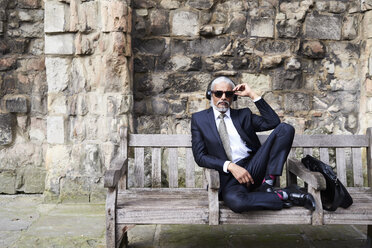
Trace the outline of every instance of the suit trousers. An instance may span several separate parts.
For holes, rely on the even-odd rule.
[[[231,210],[238,213],[253,210],[267,209],[278,210],[283,208],[283,202],[276,193],[258,192],[253,191],[260,186],[266,175],[280,176],[283,170],[283,166],[291,149],[294,136],[294,129],[291,125],[284,123],[280,123],[273,131],[265,142],[257,151],[254,155],[239,161],[237,164],[245,168],[251,175],[255,183],[248,187],[244,184],[240,184],[231,173],[225,186],[221,191],[224,202]]]

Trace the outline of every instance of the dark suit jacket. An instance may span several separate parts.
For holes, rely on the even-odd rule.
[[[192,149],[195,161],[199,166],[217,170],[220,176],[220,189],[224,188],[230,174],[223,172],[223,165],[228,159],[224,150],[216,125],[212,108],[195,113],[192,116],[191,124],[192,140]],[[273,129],[280,123],[280,119],[273,109],[268,105],[264,99],[261,99],[255,103],[261,115],[261,116],[252,113],[250,109],[248,108],[234,110],[230,108],[231,118],[236,129],[242,139],[246,144],[248,148],[252,150],[250,156],[254,155],[261,145],[255,132],[265,131]]]

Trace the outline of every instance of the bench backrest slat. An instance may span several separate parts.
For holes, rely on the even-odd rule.
[[[172,188],[178,188],[178,168],[177,164],[178,160],[178,152],[177,148],[169,148],[168,151],[169,151],[168,158],[168,164],[169,182],[169,187]]]
[[[161,187],[161,148],[152,148],[152,187],[158,188],[156,187]]]
[[[187,148],[189,149],[186,149],[186,186],[187,188],[191,188],[195,187],[195,164],[194,159],[191,148]]]
[[[196,172],[196,164],[193,157],[191,147],[191,135],[179,134],[174,135],[154,134],[128,134],[129,139],[128,143],[129,147],[134,148],[134,177],[132,181],[134,187],[144,187],[145,183],[145,162],[147,155],[151,154],[151,181],[152,187],[161,187],[162,183],[162,163],[167,163],[168,168],[167,173],[167,179],[170,188],[176,188],[180,186],[179,178],[181,175],[179,169],[179,162],[182,162],[185,180],[183,185],[189,188],[195,187],[197,179],[200,180],[200,175],[196,177],[197,173],[201,173],[199,168]],[[372,160],[368,156],[372,156],[369,147],[370,141],[368,135],[296,135],[291,150],[290,157],[295,157],[301,155],[313,155],[313,152],[319,150],[319,159],[328,164],[331,162],[330,156],[331,148],[336,148],[336,165],[338,177],[344,185],[351,186],[364,186],[363,170],[362,155],[366,154],[361,150],[367,148],[367,161]],[[349,154],[348,149],[351,150],[351,167],[348,166],[348,161],[346,154]],[[349,180],[347,175],[348,169],[351,169],[353,184]],[[268,135],[259,135],[260,142],[264,142],[267,139]],[[367,164],[367,173],[371,173],[371,169],[369,164]],[[161,159],[164,154],[166,159]],[[368,174],[368,180],[372,177]],[[296,154],[299,150],[300,148],[300,153]]]
[[[345,149],[343,148],[336,148],[336,157],[337,171],[337,175],[340,181],[345,185],[347,185],[346,165]]]
[[[353,170],[354,182],[354,186],[360,187],[363,186],[363,173],[362,162],[361,149],[359,148],[352,148],[352,152]]]
[[[134,169],[134,178],[133,182],[135,187],[140,187],[140,188],[144,187],[144,148],[139,147],[141,148],[136,147],[134,151],[135,152]]]
[[[320,150],[320,160],[325,163],[328,164],[329,164],[329,153],[328,148],[322,148],[318,149]]]

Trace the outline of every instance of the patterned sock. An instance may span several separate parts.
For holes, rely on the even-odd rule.
[[[275,192],[279,197],[280,199],[284,201],[287,200],[288,200],[288,196],[287,192],[286,192],[282,190],[276,190]]]
[[[275,176],[271,175],[267,175],[264,179],[262,183],[265,183],[271,186],[273,186],[275,182]]]

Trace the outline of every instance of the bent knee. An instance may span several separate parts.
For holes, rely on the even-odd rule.
[[[291,125],[287,123],[283,123],[283,122],[279,124],[277,128],[280,128],[280,131],[283,132],[287,133],[288,134],[294,135],[295,131],[294,127]]]
[[[233,212],[238,213],[242,213],[244,211],[244,207],[243,203],[239,198],[233,197],[228,197],[225,199],[224,197],[224,202]]]

